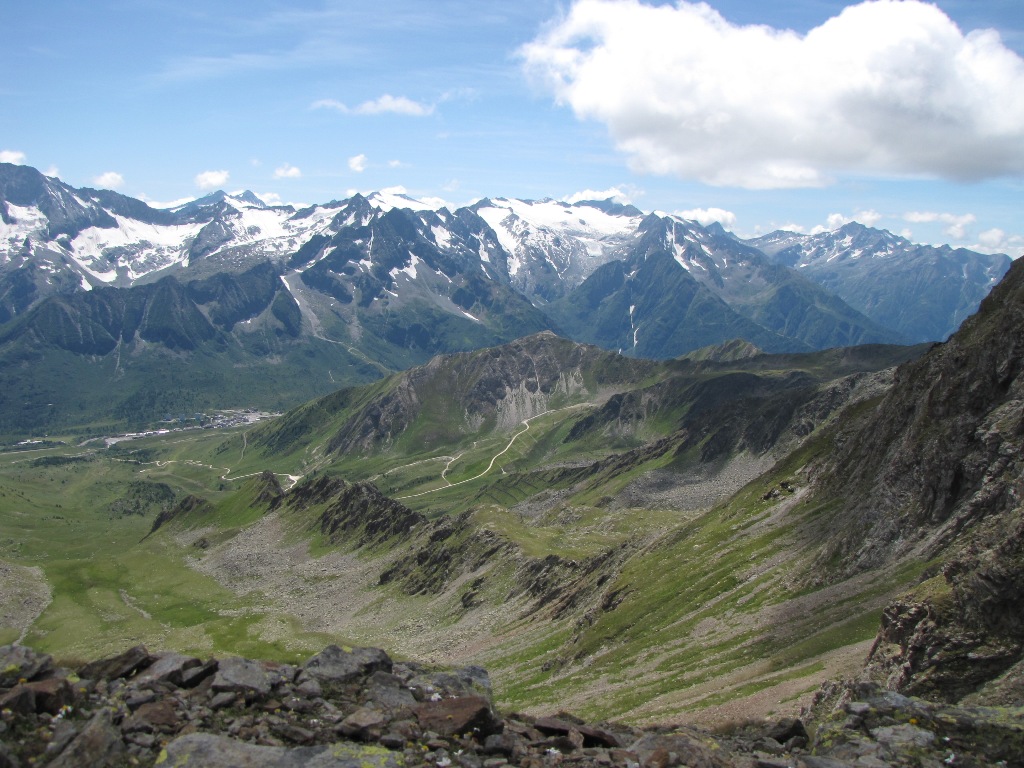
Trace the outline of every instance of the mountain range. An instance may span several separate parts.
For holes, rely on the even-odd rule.
[[[722,230],[618,205],[489,200],[452,212],[381,193],[306,210],[328,224],[270,259],[244,216],[268,215],[255,196],[219,194],[159,215],[197,229],[187,260],[132,278],[128,258],[106,283],[82,287],[85,239],[124,230],[129,201],[54,186],[47,213],[5,188],[5,225],[24,252],[7,263],[11,316],[0,329],[3,418],[31,423],[76,423],[95,430],[211,397],[286,402],[314,379],[350,379],[264,423],[111,443],[38,441],[0,453],[1,639],[80,659],[119,643],[155,643],[195,657],[229,653],[274,658],[280,670],[323,643],[382,644],[405,659],[488,666],[501,706],[538,715],[566,707],[589,718],[646,723],[689,718],[709,722],[803,710],[818,719],[818,756],[795,753],[795,743],[757,742],[764,765],[968,764],[958,732],[969,732],[986,765],[1019,760],[1024,678],[1024,527],[1021,522],[1024,468],[1024,263],[1015,263],[949,339],[914,344],[866,343],[880,326],[800,271],[886,259],[827,249],[862,235],[913,264],[897,237],[848,228],[821,236],[780,235],[756,248]],[[223,716],[244,740],[252,703],[233,692]],[[722,337],[725,342],[650,360],[642,344],[681,345]],[[225,230],[200,243],[207,209],[222,211]],[[294,233],[303,212],[279,209]],[[968,258],[931,248],[920,259]],[[653,765],[686,762],[667,751]],[[484,340],[530,331],[499,345]]]
[[[844,674],[943,702],[1014,704],[1021,698],[1021,456],[1024,271],[1018,263],[963,327],[944,345],[872,346],[783,355],[741,354],[730,348],[665,362],[632,359],[542,333],[496,348],[442,357],[371,385],[337,391],[220,445],[220,461],[292,467],[303,475],[287,490],[267,471],[226,497],[189,498],[154,522],[153,533],[185,543],[203,538],[198,568],[239,590],[268,590],[312,627],[369,638],[384,632],[407,654],[441,653],[453,661],[486,660],[506,685],[505,694],[516,706],[570,702],[590,714],[653,717],[716,705],[724,684],[737,699],[765,688],[808,693],[824,675]],[[310,537],[318,551],[335,553],[315,579],[295,576],[316,561],[294,549],[295,535]],[[253,562],[253,540],[268,548],[266,563]]]
[[[168,413],[241,405],[283,408],[341,385],[365,382],[443,353],[491,346],[544,330],[637,357],[666,359],[739,337],[768,352],[793,352],[869,343],[907,343],[945,339],[1009,267],[1010,258],[920,245],[855,224],[817,236],[781,232],[746,242],[721,228],[608,201],[563,202],[487,199],[450,211],[389,190],[302,208],[268,205],[251,193],[215,193],[172,209],[158,209],[115,192],[71,187],[28,166],[0,164],[0,425],[0,434],[145,423]]]

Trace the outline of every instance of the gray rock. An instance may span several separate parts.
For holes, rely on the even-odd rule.
[[[434,731],[443,738],[471,732],[481,738],[491,734],[503,732],[504,723],[494,712],[488,700],[479,696],[465,696],[463,697],[424,702],[416,706],[414,713],[421,727],[426,731]]]
[[[123,756],[125,748],[118,730],[112,725],[110,712],[105,710],[95,714],[83,729],[53,761],[49,763],[48,768],[79,768],[86,766],[93,768],[103,768],[117,764]]]
[[[227,692],[240,693],[249,698],[269,695],[271,688],[271,683],[264,669],[258,662],[238,657],[230,657],[219,662],[218,669],[211,687],[216,692]]]
[[[291,748],[248,744],[226,737],[196,732],[176,739],[167,744],[165,764],[185,768],[238,768],[242,766],[259,766],[263,768],[400,768],[400,757],[381,747],[341,743],[323,746]]]
[[[364,740],[375,731],[379,737],[382,728],[388,724],[388,719],[382,712],[366,708],[360,708],[348,716],[339,724],[338,731],[347,737]]]
[[[383,650],[372,648],[343,649],[336,645],[331,645],[305,663],[304,669],[308,674],[322,683],[327,682],[336,684],[360,681],[378,671],[390,673],[392,669],[392,661]]]
[[[417,703],[415,697],[403,684],[400,678],[392,674],[378,671],[373,673],[368,680],[365,695],[366,702],[387,710],[393,711],[413,707]]]
[[[143,645],[138,645],[118,655],[87,664],[78,671],[78,677],[95,680],[114,680],[127,677],[152,663],[154,659]]]
[[[27,681],[33,680],[44,676],[52,670],[52,657],[47,654],[40,654],[30,648],[19,645],[5,645],[0,648],[0,688],[11,688],[22,680]]]
[[[173,652],[158,655],[153,663],[135,678],[134,682],[138,685],[143,685],[148,683],[165,681],[180,687],[183,681],[184,673],[188,670],[202,666],[201,659]]]
[[[731,763],[725,755],[721,754],[723,750],[710,747],[695,733],[678,732],[667,734],[657,734],[653,733],[644,735],[631,746],[630,750],[638,755],[642,767],[671,768],[678,766],[687,766],[691,768],[731,768]]]
[[[936,735],[932,732],[909,724],[878,727],[870,731],[871,735],[881,744],[890,747],[914,746],[923,748],[931,746],[936,741]]]

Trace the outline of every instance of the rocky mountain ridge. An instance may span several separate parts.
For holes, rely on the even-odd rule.
[[[49,389],[39,408],[30,407],[0,430],[59,430],[80,412],[110,420],[115,414],[93,412],[113,381],[126,398],[153,398],[139,378],[170,373],[180,359],[225,373],[239,365],[271,372],[289,405],[338,387],[424,362],[435,354],[489,347],[546,329],[634,356],[668,358],[739,337],[767,351],[806,351],[844,345],[939,337],[939,330],[918,333],[909,314],[942,315],[935,329],[953,328],[990,287],[1009,259],[957,252],[956,268],[922,271],[896,258],[841,258],[842,263],[884,263],[886,272],[858,274],[857,281],[885,291],[914,276],[913,295],[961,297],[953,308],[945,298],[901,303],[903,316],[875,317],[875,298],[852,307],[807,269],[782,264],[717,227],[604,201],[565,202],[488,199],[452,211],[387,191],[298,209],[267,205],[251,194],[215,193],[173,209],[157,209],[110,191],[72,188],[29,167],[0,164],[0,362],[4,363],[2,388],[31,403],[35,390]],[[256,272],[276,283],[257,303],[235,303],[227,315],[211,314],[210,297],[179,287],[220,284],[218,298]],[[117,338],[118,307],[143,307],[156,335],[126,336],[112,349],[106,337]],[[162,410],[196,409],[226,387],[210,381]],[[89,389],[89,401],[45,386],[57,368]],[[302,376],[286,362],[289,356],[314,358],[311,375]],[[218,407],[272,406],[262,401],[215,403]],[[37,376],[24,361],[39,360],[45,370]],[[228,348],[236,357],[228,363],[214,360]],[[113,305],[97,315],[93,304]]]
[[[898,328],[910,342],[946,340],[973,311],[1009,268],[1009,260],[996,256],[980,258],[966,249],[915,244],[890,232],[851,222],[833,231],[810,235],[779,231],[746,242],[762,251],[778,264],[793,268],[885,327]]]
[[[894,386],[877,408],[848,424],[833,453],[818,460],[817,497],[834,499],[837,525],[822,533],[818,561],[824,574],[845,574],[875,568],[887,562],[915,559],[929,564],[915,586],[884,609],[881,630],[870,655],[867,676],[897,690],[947,701],[1021,701],[1024,658],[1024,603],[1024,523],[1021,516],[1024,497],[1024,365],[1024,265],[1015,264],[978,310],[950,340],[897,370]]]

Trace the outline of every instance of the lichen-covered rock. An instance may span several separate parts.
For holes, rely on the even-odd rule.
[[[39,653],[28,647],[20,645],[6,645],[0,647],[0,688],[9,688],[15,685],[20,681],[27,681],[44,677],[52,668],[52,657],[46,654]]]
[[[250,744],[226,737],[203,733],[197,733],[180,737],[170,742],[157,759],[156,765],[178,768],[239,768],[243,766],[259,766],[263,768],[399,768],[403,763],[395,753],[381,747],[343,743],[319,746],[291,748]]]

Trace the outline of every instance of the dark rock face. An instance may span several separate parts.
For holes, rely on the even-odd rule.
[[[895,386],[878,407],[836,440],[837,449],[818,481],[819,494],[837,500],[840,511],[819,560],[825,572],[848,574],[910,557],[937,563],[925,571],[919,586],[886,609],[867,672],[895,689],[954,702],[981,690],[1024,659],[1024,428],[1024,263],[1016,263],[974,316],[946,343],[897,371]]]
[[[364,546],[407,536],[414,527],[426,521],[424,517],[381,493],[374,485],[367,483],[350,484],[339,478],[320,477],[293,490],[284,500],[289,507],[299,509],[315,500],[323,501],[330,498],[331,504],[318,518],[320,533],[336,543],[351,543]]]
[[[18,646],[0,646],[0,669],[37,675],[0,686],[0,767],[47,764],[61,768],[170,765],[221,768],[248,766],[344,768],[478,768],[575,766],[609,768],[738,768],[765,767],[842,768],[867,765],[1001,764],[1024,766],[1024,721],[1019,710],[942,707],[870,687],[846,692],[843,706],[810,744],[802,722],[792,719],[744,727],[723,736],[681,726],[642,730],[618,724],[589,725],[567,713],[541,718],[499,715],[492,705],[487,672],[477,667],[438,672],[414,663],[395,663],[380,649],[330,646],[300,667],[238,658],[201,661],[177,653],[152,654],[140,647],[85,667],[118,677],[70,680],[67,670],[54,669],[49,657]],[[63,690],[66,700],[54,713],[42,700],[22,693]],[[128,671],[137,659],[146,659],[136,672]]]
[[[931,550],[935,552],[984,519],[1010,511],[1020,504],[1024,467],[1021,462],[1024,415],[1024,263],[1015,263],[1006,277],[956,335],[920,359],[899,368],[894,387],[875,413],[844,443],[822,482],[829,490],[853,500],[846,529],[833,546],[833,552],[846,557],[854,568],[875,566],[930,531],[936,532]]]

